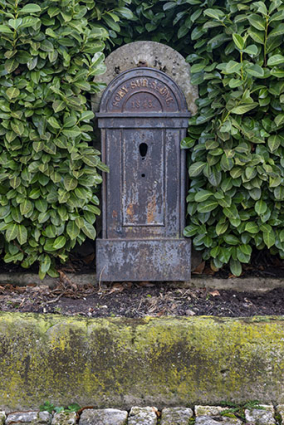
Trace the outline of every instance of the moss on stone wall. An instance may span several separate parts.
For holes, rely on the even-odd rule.
[[[255,399],[284,403],[284,323],[280,318],[226,319],[204,317],[194,318],[147,318],[138,320],[121,318],[99,319],[75,318],[43,315],[0,313],[0,406],[9,410],[33,408],[48,400],[59,406],[72,402],[99,407],[115,406],[126,407],[137,404],[175,405],[191,405],[195,403],[215,403],[224,400],[239,402]]]

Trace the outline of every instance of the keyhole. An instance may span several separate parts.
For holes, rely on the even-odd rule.
[[[141,143],[139,146],[140,156],[141,154],[142,160],[144,160],[147,154],[148,149],[148,145],[145,143]]]

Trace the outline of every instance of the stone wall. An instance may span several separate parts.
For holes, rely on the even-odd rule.
[[[135,320],[123,318],[91,319],[44,315],[0,313],[0,406],[6,411],[35,408],[47,400],[56,405],[67,405],[74,401],[82,406],[91,405],[97,408],[116,407],[128,409],[136,405],[170,406],[202,404],[214,404],[224,400],[239,402],[256,399],[263,402],[284,403],[284,356],[283,319],[270,317],[247,319],[227,319],[203,317],[197,318],[152,318]]]

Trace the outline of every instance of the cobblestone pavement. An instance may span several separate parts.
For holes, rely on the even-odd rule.
[[[183,407],[175,407],[165,408],[159,411],[156,407],[132,407],[130,411],[115,409],[95,409],[91,408],[81,409],[81,414],[63,412],[51,414],[47,412],[32,411],[24,412],[13,412],[6,415],[4,411],[0,412],[0,425],[104,425],[210,425],[279,425],[284,422],[284,405],[279,405],[275,407],[272,405],[259,405],[251,408],[242,409],[213,406],[195,406],[194,409]]]

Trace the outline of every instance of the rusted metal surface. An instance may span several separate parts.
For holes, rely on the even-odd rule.
[[[175,83],[163,72],[147,68],[139,68],[122,73],[108,86],[102,98],[100,111],[97,115],[102,137],[102,159],[110,168],[110,174],[104,175],[103,188],[103,226],[102,239],[97,241],[97,270],[104,270],[102,280],[108,281],[117,280],[124,280],[127,274],[131,280],[148,279],[149,273],[148,265],[154,257],[156,262],[156,272],[152,271],[151,280],[172,280],[174,275],[176,280],[188,280],[190,272],[190,241],[182,238],[185,213],[185,152],[180,150],[180,141],[185,136],[189,114],[183,94]],[[169,259],[171,246],[174,254],[179,252],[180,256],[174,255],[176,268],[170,278],[164,277],[170,273],[163,273],[162,268],[166,266],[163,258]],[[136,273],[139,257],[142,265]],[[177,247],[187,246],[182,256],[182,250]],[[117,258],[122,262],[119,268]]]
[[[97,278],[103,281],[179,281],[190,280],[191,273],[190,268],[191,246],[188,240],[183,239],[157,240],[109,240],[97,239]]]

